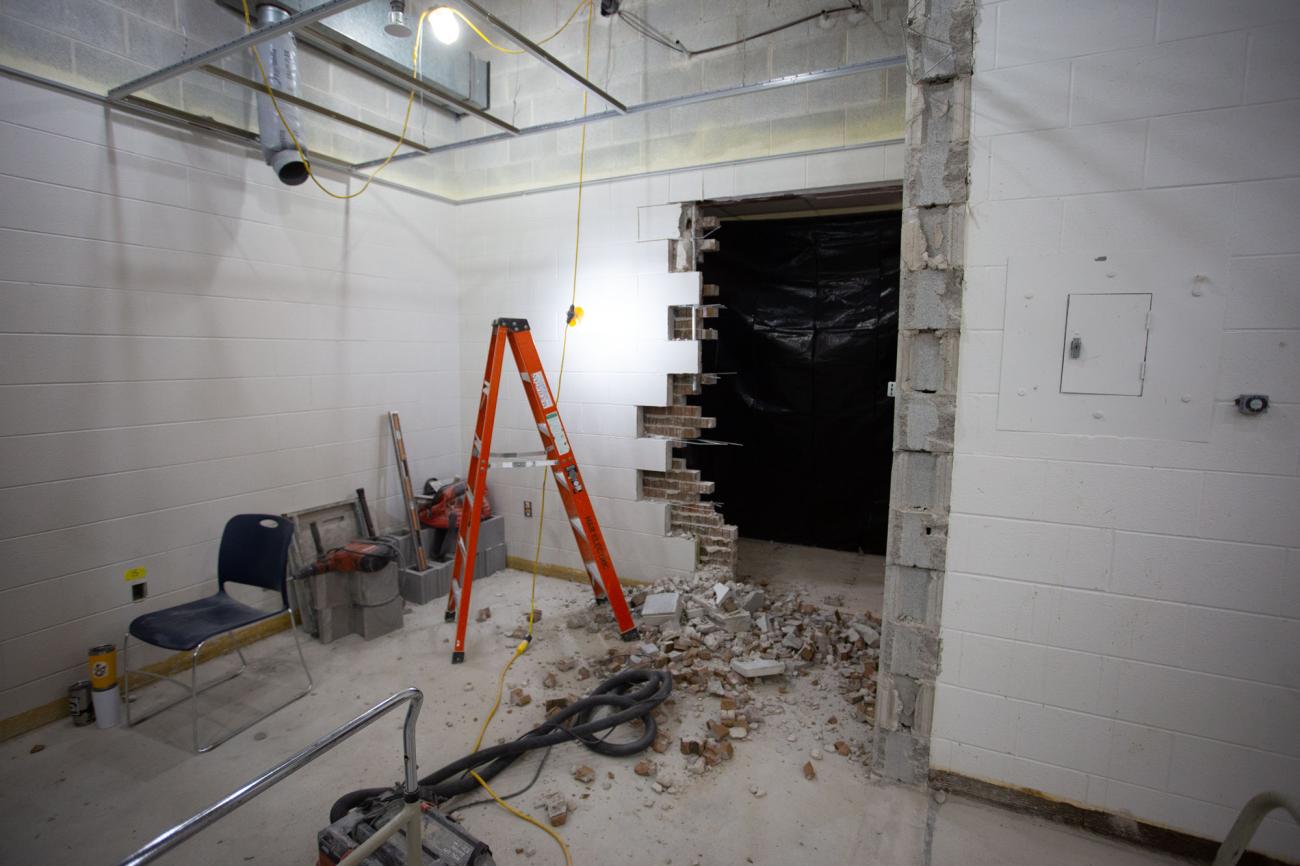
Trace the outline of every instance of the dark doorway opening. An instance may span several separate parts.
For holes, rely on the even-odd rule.
[[[717,419],[709,440],[733,444],[688,447],[688,465],[716,484],[712,498],[719,501],[727,522],[739,526],[741,537],[876,554],[885,553],[892,446],[893,397],[887,392],[896,370],[900,213],[892,208],[867,212],[795,217],[767,214],[757,218],[725,219],[715,233],[721,249],[704,257],[704,281],[719,286],[717,339],[703,342],[703,371],[718,374],[718,383],[705,388],[699,398],[704,416]]]

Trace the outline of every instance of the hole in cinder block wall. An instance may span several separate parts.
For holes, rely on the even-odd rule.
[[[709,324],[717,337],[702,344],[702,371],[717,380],[688,401],[705,417],[717,419],[706,444],[685,443],[686,466],[714,487],[703,499],[719,503],[727,523],[739,526],[742,573],[748,543],[756,540],[866,554],[884,562],[893,446],[893,396],[887,392],[896,375],[901,221],[900,191],[897,186],[824,197],[805,196],[700,205],[701,214],[721,221],[709,235],[719,247],[702,258],[703,282],[718,286],[718,311]]]

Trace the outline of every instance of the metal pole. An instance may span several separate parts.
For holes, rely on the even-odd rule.
[[[603,100],[620,114],[628,111],[627,107],[595,84],[560,61],[536,43],[529,39],[473,0],[459,0],[463,5],[473,10],[503,32],[519,45],[523,50],[554,69],[566,75]]]
[[[201,66],[210,64],[222,58],[333,14],[361,4],[364,0],[326,0],[319,5],[291,15],[280,22],[253,30],[229,42],[192,56],[111,89],[107,98],[112,102],[116,102],[137,91],[153,86]]]
[[[427,152],[428,147],[417,142],[402,138],[399,134],[372,125],[299,96],[274,88],[269,88],[279,102],[297,106],[368,133],[394,142],[399,141],[419,152]],[[260,95],[268,91],[263,83],[245,77],[217,66],[205,65],[201,71],[246,88]]]
[[[649,102],[627,107],[626,113],[630,115],[666,109],[813,82],[832,79],[869,71],[874,71],[904,65],[903,56],[892,56],[876,60],[847,66],[794,74],[749,84]],[[585,116],[530,126],[517,130],[520,137],[609,120],[623,115],[611,109]],[[512,137],[498,133],[430,147],[427,153],[409,153],[396,156],[393,162],[504,140]],[[354,164],[352,168],[361,170],[383,163],[382,158]]]
[[[403,728],[405,783],[408,795],[419,786],[415,748],[415,728],[423,698],[421,690],[411,687],[396,693],[286,760],[180,824],[166,831],[121,862],[118,866],[137,866],[151,862],[235,809],[313,761],[399,705],[409,702]]]

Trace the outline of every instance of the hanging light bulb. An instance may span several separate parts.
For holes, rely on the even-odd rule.
[[[460,35],[461,26],[454,12],[446,6],[440,6],[431,13],[428,18],[432,33],[438,41],[446,45],[450,45],[456,42]]]
[[[388,22],[383,29],[388,35],[400,38],[405,38],[412,35],[412,31],[405,19],[406,4],[405,0],[391,0],[388,16]]]

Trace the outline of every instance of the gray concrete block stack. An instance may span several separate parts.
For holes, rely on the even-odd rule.
[[[399,565],[391,563],[380,571],[372,573],[327,573],[307,578],[311,602],[321,643],[330,643],[349,634],[360,634],[366,641],[402,628],[403,600],[399,591]]]
[[[425,604],[435,599],[445,597],[450,590],[454,559],[450,559],[445,562],[430,561],[427,569],[420,571],[412,564],[402,568],[400,578],[401,596],[413,604]],[[474,579],[481,579],[507,568],[507,556],[505,540],[505,518],[499,515],[482,521],[479,531]],[[410,543],[410,537],[406,535],[403,554],[405,563],[413,563],[414,553]],[[421,532],[422,542],[427,552],[432,545],[434,530],[426,529]]]

